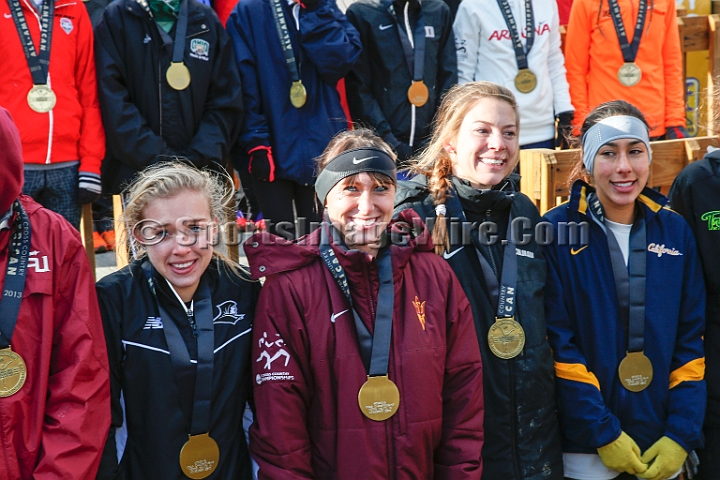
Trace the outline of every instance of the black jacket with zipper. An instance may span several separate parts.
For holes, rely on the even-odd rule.
[[[183,157],[199,168],[208,167],[219,170],[228,158],[229,150],[238,135],[243,113],[241,85],[230,39],[213,10],[195,0],[188,0],[188,19],[183,61],[190,71],[191,81],[186,89],[179,91],[170,87],[166,79],[166,72],[171,63],[173,44],[165,41],[144,0],[117,0],[107,7],[95,32],[95,50],[99,95],[107,141],[107,152],[102,171],[104,192],[117,193],[139,171],[160,160],[171,160],[176,156]],[[170,31],[166,40],[175,38],[176,23]]]
[[[546,479],[561,480],[563,476],[562,452],[555,398],[554,364],[546,335],[543,292],[546,270],[542,247],[535,242],[534,230],[540,219],[537,209],[527,197],[517,190],[517,177],[513,175],[498,185],[504,190],[477,191],[453,178],[453,188],[446,203],[450,231],[459,234],[451,236],[451,248],[443,255],[457,276],[471,304],[484,368],[485,438],[482,453],[484,480],[535,480]],[[510,213],[514,219],[523,217],[529,220],[521,233],[530,234],[530,243],[517,247],[517,288],[515,320],[523,326],[526,345],[517,357],[507,360],[494,356],[488,345],[488,331],[495,321],[497,312],[489,294],[478,253],[482,255],[494,271],[501,272],[506,230]],[[436,218],[435,207],[424,176],[417,176],[406,182],[399,182],[396,197],[396,214],[407,207],[415,210],[432,230]],[[460,225],[464,221],[475,222],[491,221],[498,225],[497,242],[490,246],[482,245],[475,234],[473,239],[463,242]],[[471,193],[460,198],[456,190],[457,186]]]
[[[405,27],[397,20],[403,18],[403,7],[407,1],[375,0],[361,0],[350,5],[347,12],[347,18],[360,33],[363,46],[360,56],[345,80],[349,107],[353,120],[370,126],[395,149],[399,141],[408,145],[412,124],[412,106],[408,99],[408,90],[411,85],[412,78],[400,38],[407,35]],[[431,123],[444,92],[457,83],[457,64],[450,9],[442,0],[422,0],[421,5],[425,30],[425,48],[423,80],[429,91],[429,98],[423,106],[415,109],[415,149],[429,137]],[[419,3],[415,0],[410,0],[409,17],[413,29],[417,21],[417,10]]]

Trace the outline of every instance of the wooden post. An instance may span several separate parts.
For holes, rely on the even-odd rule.
[[[716,118],[720,112],[716,112],[717,109],[713,101],[714,93],[717,87],[716,83],[720,81],[720,36],[717,31],[720,24],[720,14],[708,15],[708,40],[709,58],[708,83],[708,135],[712,135],[720,131],[720,127]]]
[[[121,240],[131,233],[126,231],[126,226],[121,220],[120,216],[121,216],[123,209],[122,200],[120,195],[113,195],[113,205],[114,227],[117,241],[115,250],[116,256],[116,265],[119,270],[127,265],[128,265],[128,258],[129,252],[126,250],[125,245]]]
[[[80,231],[83,244],[90,262],[91,269],[93,274],[93,277],[96,281],[96,264],[94,247],[93,236],[92,204],[82,205],[82,213],[80,227]]]

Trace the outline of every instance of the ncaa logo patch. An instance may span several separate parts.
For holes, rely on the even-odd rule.
[[[66,17],[62,17],[60,20],[60,24],[61,28],[65,31],[65,33],[69,35],[72,31],[74,27],[71,19],[70,19]]]
[[[194,58],[209,61],[209,42],[201,39],[192,39],[190,44],[190,48],[191,52],[189,55]]]

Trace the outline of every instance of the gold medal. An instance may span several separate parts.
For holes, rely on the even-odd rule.
[[[180,91],[186,89],[189,85],[191,81],[191,77],[190,72],[183,62],[172,62],[166,73],[166,78],[169,85],[174,89]]]
[[[295,108],[299,108],[303,107],[306,102],[307,97],[307,93],[305,88],[301,81],[302,80],[298,80],[293,82],[290,90],[290,99],[292,104]]]
[[[194,479],[202,479],[207,477],[215,471],[219,462],[220,454],[218,445],[209,435],[209,433],[195,435],[189,435],[189,439],[184,445],[181,450],[179,459],[181,468],[184,474],[188,477]]]
[[[617,74],[619,82],[624,86],[631,87],[639,83],[642,77],[642,72],[636,63],[626,62],[619,69]]]
[[[526,68],[520,70],[515,78],[515,86],[518,91],[522,93],[528,93],[532,91],[536,88],[537,84],[537,78],[535,74],[530,70]]]
[[[400,398],[397,386],[389,379],[387,375],[379,376],[368,377],[367,381],[362,386],[358,394],[358,403],[363,414],[370,419],[376,421],[383,421],[393,416],[398,410]]]
[[[55,93],[46,85],[41,85],[35,84],[27,95],[27,102],[31,109],[38,113],[48,113],[54,108],[57,99]]]
[[[496,322],[490,327],[488,334],[488,341],[490,349],[497,357],[505,359],[513,358],[520,354],[525,344],[525,335],[522,326],[514,320],[514,316],[505,318],[496,318]]]
[[[412,83],[408,90],[408,99],[411,104],[419,108],[423,106],[427,101],[429,97],[429,92],[427,87],[422,80],[418,81],[412,81]]]
[[[618,374],[622,384],[627,390],[634,392],[639,392],[647,388],[651,383],[653,376],[653,369],[651,361],[641,352],[629,352],[625,358],[621,362],[618,368]]]
[[[11,396],[18,392],[22,387],[26,381],[27,371],[26,364],[20,355],[14,352],[13,352],[10,347],[0,350],[0,397],[3,398]]]

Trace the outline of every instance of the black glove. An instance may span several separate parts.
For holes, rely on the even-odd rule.
[[[101,196],[102,191],[100,175],[87,172],[79,172],[78,181],[78,195],[77,197],[78,203],[82,205],[91,203],[97,200]]]
[[[567,111],[556,114],[557,124],[557,135],[555,141],[555,146],[561,149],[567,149],[571,148],[570,145],[569,140],[572,136],[573,127],[572,122],[574,118],[574,111]]]
[[[665,137],[667,139],[678,139],[687,138],[689,135],[685,127],[686,126],[675,126],[673,127],[667,127]]]
[[[272,154],[272,148],[268,146],[258,146],[247,152],[250,156],[248,170],[257,180],[268,182],[273,182],[275,178],[275,166]]]

